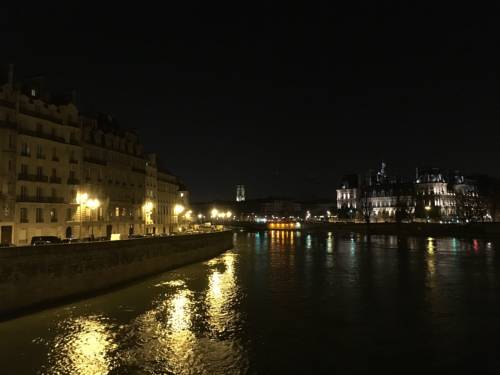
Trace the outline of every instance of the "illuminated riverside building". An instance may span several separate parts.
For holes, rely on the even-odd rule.
[[[452,220],[463,216],[463,210],[478,210],[481,204],[477,203],[475,208],[464,207],[464,203],[471,206],[480,198],[474,181],[466,180],[458,171],[445,173],[436,168],[417,169],[414,180],[406,181],[398,177],[391,177],[386,174],[386,166],[383,162],[381,169],[375,173],[370,172],[365,175],[349,175],[344,177],[340,186],[337,190],[337,221],[365,221],[363,210],[369,210],[371,222],[386,222],[419,220]],[[477,212],[469,216],[477,216]],[[467,198],[464,202],[463,196]]]
[[[182,203],[185,208],[189,206],[188,193],[175,176],[158,168],[155,155],[144,153],[142,144],[134,132],[122,130],[111,116],[99,114],[82,116],[74,104],[74,98],[68,96],[54,97],[44,91],[42,79],[35,79],[15,87],[11,71],[4,83],[0,81],[0,144],[2,155],[0,162],[0,241],[5,244],[30,244],[32,236],[55,236],[62,238],[110,237],[119,234],[122,239],[131,234],[158,233],[168,233],[176,229],[173,217],[174,205]]]

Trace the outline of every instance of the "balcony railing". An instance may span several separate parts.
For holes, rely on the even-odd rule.
[[[61,184],[61,179],[60,177],[52,176],[51,175],[49,182],[50,180],[50,184],[51,183]]]
[[[0,105],[4,106],[5,107],[11,108],[15,108],[15,104],[16,103],[12,102],[2,99],[0,99]]]
[[[64,199],[61,197],[55,197],[25,196],[21,195],[16,197],[16,201],[19,202],[25,202],[44,203],[64,203]]]
[[[20,112],[27,115],[38,118],[53,122],[58,124],[63,125],[62,120],[50,114],[40,113],[42,112],[32,110],[22,105],[20,107]]]
[[[25,174],[21,173],[22,174],[18,174],[18,180],[23,181],[31,181],[44,182],[48,182],[48,176],[40,175]]]
[[[107,161],[92,157],[84,157],[84,161],[90,163],[101,165],[107,165]]]
[[[1,120],[0,123],[0,128],[9,129],[16,129],[17,125],[14,123],[9,121]]]
[[[20,128],[19,131],[20,134],[26,135],[39,138],[55,141],[55,142],[66,143],[65,139],[63,137],[59,137],[55,135],[49,134],[44,133],[39,131],[33,131],[28,129],[22,128]]]
[[[78,164],[78,160],[76,159],[69,159],[69,163],[74,164]]]
[[[80,183],[80,181],[78,179],[74,178],[68,178],[67,183],[69,185],[79,185]]]
[[[146,174],[146,173],[145,169],[140,168],[132,167],[132,171],[137,173]]]
[[[77,128],[81,127],[80,126],[80,123],[76,121],[70,121],[68,120],[66,124],[66,125],[71,126]]]

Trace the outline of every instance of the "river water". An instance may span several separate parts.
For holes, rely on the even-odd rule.
[[[168,272],[114,292],[51,309],[0,324],[0,374],[289,374],[426,373],[500,373],[500,262],[495,243],[479,240],[460,240],[453,238],[400,238],[393,236],[338,235],[333,233],[274,232],[235,233],[235,248],[214,259]]]

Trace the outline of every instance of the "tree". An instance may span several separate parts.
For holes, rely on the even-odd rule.
[[[354,218],[355,214],[354,209],[348,207],[345,204],[337,210],[337,218],[338,216],[339,220],[346,221],[350,221]]]
[[[361,211],[362,219],[364,220],[366,224],[370,224],[370,221],[373,210],[372,204],[369,193],[368,186],[364,186],[361,190],[361,197],[360,201],[361,207]]]
[[[393,190],[396,200],[395,219],[398,224],[405,220],[408,221],[412,221],[412,217],[414,213],[415,205],[415,190],[413,185],[399,183],[395,185]]]

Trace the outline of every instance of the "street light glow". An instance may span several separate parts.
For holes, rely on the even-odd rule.
[[[144,203],[143,208],[145,212],[150,213],[152,211],[153,207],[153,203],[150,201],[148,201]]]
[[[184,206],[180,204],[176,204],[174,207],[174,214],[177,215],[181,214],[185,209],[185,207]]]
[[[216,218],[218,215],[219,211],[215,208],[213,210],[212,208],[211,214],[211,218]]]
[[[88,198],[88,194],[86,193],[78,193],[76,197],[76,202],[79,204],[85,204],[87,202]]]
[[[95,209],[101,206],[99,199],[95,198],[96,199],[88,199],[86,202],[87,207],[89,207],[91,209]]]

